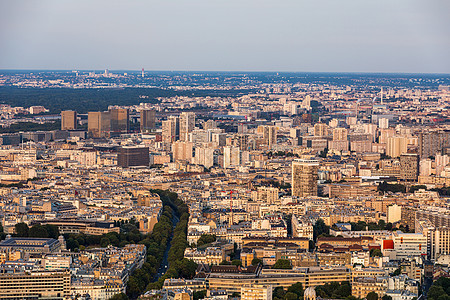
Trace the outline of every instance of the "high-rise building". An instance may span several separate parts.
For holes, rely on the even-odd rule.
[[[316,160],[305,160],[297,159],[292,162],[292,196],[302,197],[317,196],[317,186],[318,174],[319,162]]]
[[[191,112],[184,112],[180,114],[179,123],[179,137],[181,141],[188,141],[189,133],[193,131],[195,126],[195,113]]]
[[[117,163],[119,167],[127,168],[134,166],[149,166],[149,147],[139,147],[125,146],[119,148],[118,151]]]
[[[73,130],[77,129],[77,112],[75,111],[62,111],[61,114],[61,130]]]
[[[385,129],[389,128],[389,119],[385,118],[381,118],[378,120],[379,124],[379,128],[381,129]]]
[[[111,127],[110,120],[110,113],[108,112],[89,112],[88,115],[88,130],[90,137],[98,138],[103,137],[109,137],[110,127]]]
[[[162,141],[169,144],[174,142],[178,139],[179,127],[178,117],[172,116],[170,116],[167,120],[163,121],[162,122]]]
[[[327,125],[322,123],[319,123],[314,125],[314,136],[324,136],[328,135],[328,127]]]
[[[208,168],[212,167],[214,164],[214,151],[215,149],[211,147],[198,147],[196,148],[195,149],[195,163],[199,165],[202,165]]]
[[[450,147],[450,131],[435,131],[431,132],[423,132],[419,133],[419,138],[418,140],[420,157],[426,158],[430,156],[434,156],[438,153],[441,153],[445,147]]]
[[[402,180],[409,181],[416,181],[418,180],[419,172],[419,158],[418,154],[406,153],[400,155],[400,177]]]
[[[428,258],[432,260],[436,260],[440,255],[450,255],[450,228],[446,227],[437,227],[439,228],[434,228],[429,231],[428,240]]]
[[[258,126],[257,131],[260,134],[262,134],[264,142],[270,148],[277,143],[277,128],[276,126],[266,125],[260,125],[262,126]]]
[[[127,109],[115,108],[109,110],[110,114],[110,136],[113,137],[118,136],[121,134],[125,134],[129,132],[129,110]]]
[[[332,130],[333,137],[333,141],[347,141],[347,129],[343,128],[336,128]]]
[[[207,130],[210,129],[216,129],[217,127],[216,122],[213,120],[210,120],[206,121],[203,125],[203,129]]]
[[[172,144],[173,161],[175,162],[181,160],[191,162],[193,155],[193,143],[191,142],[187,142],[177,141]]]
[[[398,157],[402,154],[407,152],[408,138],[400,136],[395,136],[393,137],[389,137],[387,140],[386,154],[391,157]]]
[[[239,166],[241,163],[241,152],[239,148],[237,147],[224,147],[223,150],[223,168],[227,168],[231,166]]]
[[[153,110],[142,110],[140,113],[140,129],[141,133],[149,132],[153,129],[155,128],[156,112]]]

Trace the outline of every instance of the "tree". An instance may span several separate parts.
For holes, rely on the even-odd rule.
[[[237,266],[242,266],[242,264],[241,260],[237,259],[233,259],[235,260],[232,260],[231,264]]]
[[[129,300],[128,296],[127,295],[123,293],[118,293],[120,294],[117,294],[111,297],[110,300]]]
[[[29,235],[29,228],[27,224],[23,223],[17,223],[15,226],[15,232],[18,237],[28,237]]]
[[[48,234],[48,237],[51,238],[58,239],[59,235],[59,230],[58,226],[50,224],[47,224],[44,226]]]
[[[284,299],[284,298],[286,294],[286,292],[283,287],[276,287],[273,292],[273,299]]]
[[[298,298],[297,294],[291,292],[287,292],[285,296],[285,299],[288,300],[297,300]]]
[[[274,264],[272,268],[275,269],[292,269],[292,266],[289,260],[285,259],[278,259],[275,264]]]
[[[374,248],[370,250],[370,256],[373,257],[382,257],[383,255],[380,249]]]
[[[48,237],[48,233],[45,227],[39,224],[36,224],[29,229],[29,237],[43,238],[47,238]]]
[[[193,299],[196,300],[202,299],[206,297],[207,291],[205,290],[199,290],[201,291],[197,291],[193,292]]]
[[[255,258],[254,258],[251,263],[253,266],[257,266],[255,265],[261,264],[263,263],[261,259]]]
[[[324,219],[318,219],[315,224],[314,223],[313,230],[314,240],[316,240],[318,236],[322,235],[323,234],[329,234],[329,226],[327,226],[323,220]]]
[[[294,284],[289,287],[288,286],[287,292],[295,293],[298,297],[300,300],[303,296],[303,294],[304,292],[302,283],[299,282]]]
[[[397,276],[401,274],[401,270],[402,270],[400,266],[399,268],[398,268],[393,272],[393,276]]]
[[[197,247],[200,247],[206,244],[212,243],[212,242],[216,241],[216,237],[215,235],[204,234],[203,233],[197,242]]]
[[[366,297],[367,300],[378,300],[378,294],[372,291],[373,292],[368,293]]]
[[[392,300],[392,297],[387,295],[384,295],[382,298],[382,300]]]

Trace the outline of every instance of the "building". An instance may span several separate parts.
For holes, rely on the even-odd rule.
[[[109,137],[109,133],[111,128],[110,113],[108,112],[88,112],[88,133],[90,137],[96,138]]]
[[[386,154],[391,157],[398,157],[402,154],[407,153],[408,138],[399,136],[395,136],[393,137],[389,137],[387,140]]]
[[[427,238],[425,235],[418,233],[404,233],[400,231],[393,232],[393,238],[394,246],[396,254],[396,258],[399,259],[411,257],[416,257],[425,256],[427,253]]]
[[[61,114],[61,130],[73,130],[77,129],[77,112],[75,111],[62,111]]]
[[[18,271],[8,272],[4,269],[2,269],[0,275],[0,299],[5,300],[30,300],[34,299],[63,300],[70,299],[71,289],[71,277],[70,272],[66,271],[61,272],[43,271],[34,271],[28,272]]]
[[[136,166],[149,166],[149,147],[139,147],[125,146],[118,149],[117,163],[119,167],[126,168]]]
[[[180,114],[179,121],[179,132],[180,140],[183,141],[188,141],[189,139],[189,133],[193,131],[195,126],[195,113],[191,112],[184,112]]]
[[[109,110],[110,114],[110,136],[113,137],[119,136],[121,134],[125,134],[129,132],[129,110],[127,109],[115,108]]]
[[[269,285],[251,284],[253,285],[245,285],[241,287],[241,300],[271,300],[272,298],[272,287],[273,286]]]
[[[419,172],[419,155],[410,153],[405,153],[400,155],[400,178],[403,180],[408,181],[412,181],[416,182],[418,180]]]
[[[169,144],[174,142],[178,139],[179,133],[179,121],[178,117],[172,116],[167,119],[168,120],[162,121],[162,142]]]
[[[155,129],[156,113],[154,110],[142,110],[140,113],[140,129],[141,133],[144,133],[149,132],[154,129]]]
[[[180,161],[184,161],[191,162],[193,155],[193,143],[189,142],[181,141],[177,141],[172,144],[173,162]]]
[[[316,160],[303,160],[297,159],[292,162],[292,196],[302,197],[317,196],[317,186],[318,174],[319,162]]]
[[[431,156],[435,156],[437,153],[441,153],[445,147],[450,147],[450,131],[434,131],[432,132],[423,132],[419,133],[418,143],[419,145],[419,154],[421,158],[427,158]]]
[[[7,236],[6,239],[0,242],[0,251],[10,251],[19,250],[23,251],[27,253],[53,253],[61,250],[63,246],[62,243],[63,240],[58,240],[50,238],[27,238],[15,237]]]
[[[428,254],[428,258],[434,261],[441,255],[450,255],[450,227],[440,227],[430,230],[428,238],[429,249]]]

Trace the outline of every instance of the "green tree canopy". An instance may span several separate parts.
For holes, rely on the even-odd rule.
[[[15,225],[15,232],[18,237],[28,237],[29,235],[29,228],[27,224],[23,223],[18,223],[16,224]]]
[[[292,269],[292,266],[290,261],[286,259],[278,259],[275,264],[274,264],[272,268],[275,269]]]

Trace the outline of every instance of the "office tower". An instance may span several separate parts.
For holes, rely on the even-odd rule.
[[[402,180],[409,181],[417,181],[419,173],[419,156],[416,154],[409,153],[405,153],[400,155],[400,177]]]
[[[314,136],[327,136],[328,134],[328,127],[327,125],[322,123],[319,123],[314,125]]]
[[[77,129],[77,112],[75,111],[62,111],[61,114],[61,130],[73,130]]]
[[[108,112],[88,112],[88,128],[89,136],[94,138],[109,137],[110,127],[110,113]]]
[[[129,110],[127,109],[123,109],[117,108],[119,109],[111,109],[109,110],[110,114],[110,136],[113,137],[120,136],[120,134],[124,134],[128,133],[129,129]]]
[[[155,128],[156,112],[153,110],[142,110],[140,113],[140,129],[141,133],[144,133],[149,132]]]
[[[188,134],[194,130],[195,124],[195,113],[189,112],[184,112],[180,114],[179,123],[179,132],[180,140],[183,141],[188,141]]]
[[[136,166],[149,166],[149,147],[139,147],[125,146],[118,149],[117,163],[119,167],[126,168]]]
[[[302,197],[317,196],[317,186],[318,174],[319,162],[316,160],[305,160],[297,159],[292,162],[292,196]]]
[[[191,162],[193,155],[193,143],[191,142],[175,141],[172,145],[173,160],[174,162],[182,160],[184,161]]]
[[[162,122],[162,141],[165,143],[171,143],[175,142],[178,138],[179,126],[178,117],[172,116],[171,115],[168,119]]]
[[[402,154],[407,152],[408,138],[404,137],[396,136],[392,137],[389,137],[387,140],[386,154],[391,157],[398,157]]]
[[[423,132],[419,133],[419,137],[418,141],[419,147],[419,153],[422,158],[426,158],[432,156],[434,156],[439,153],[442,153],[443,149],[450,146],[450,131],[435,131],[431,132]]]

